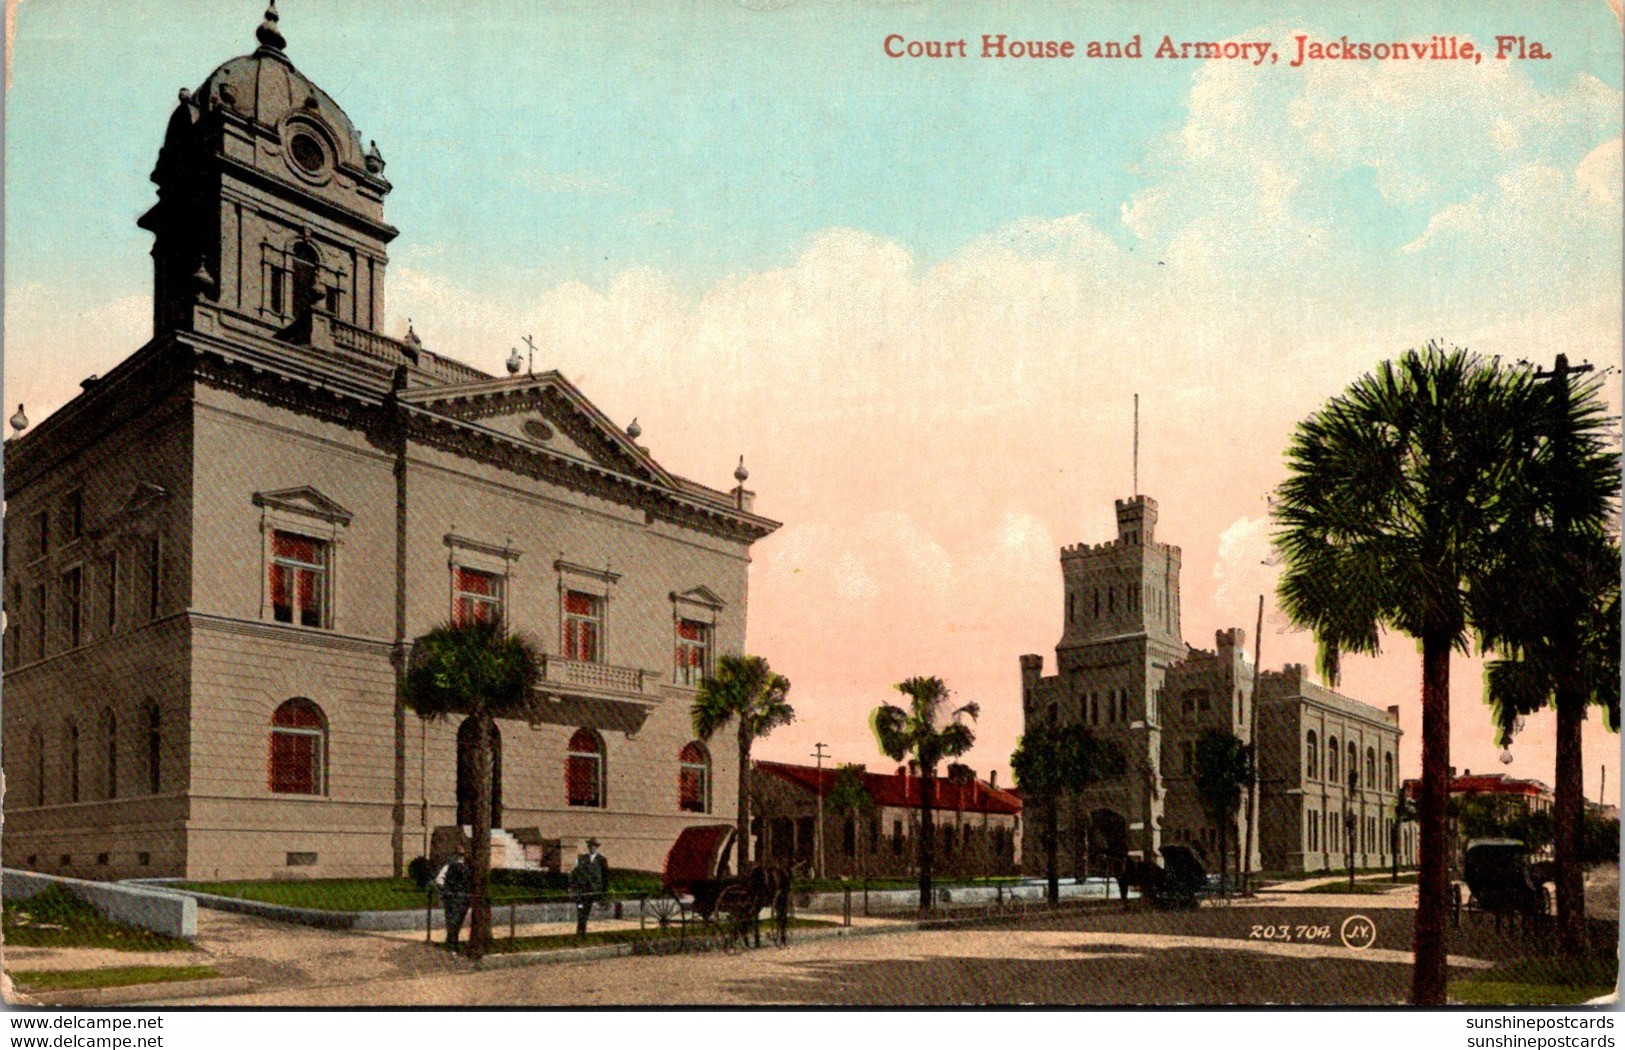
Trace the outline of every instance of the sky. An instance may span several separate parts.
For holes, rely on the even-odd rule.
[[[669,469],[723,489],[743,454],[760,512],[786,524],[752,550],[748,647],[790,678],[798,721],[758,744],[758,756],[809,763],[816,742],[834,759],[886,769],[866,722],[905,677],[936,674],[982,710],[968,764],[1003,777],[1020,725],[1019,654],[1042,653],[1052,674],[1062,611],[1059,547],[1113,538],[1113,500],[1132,494],[1133,395],[1140,395],[1139,489],[1160,503],[1159,538],[1182,547],[1184,636],[1204,648],[1221,627],[1253,628],[1258,595],[1273,596],[1268,505],[1294,425],[1379,362],[1431,340],[1548,365],[1556,352],[1617,369],[1621,336],[1621,30],[1608,1],[1451,3],[1193,2],[602,2],[479,0],[466,4],[284,0],[279,9],[291,61],[333,96],[388,162],[391,245],[386,332],[414,327],[429,348],[494,372],[524,336],[617,422],[640,421],[644,442]],[[40,420],[150,337],[150,239],[134,222],[155,198],[148,178],[176,92],[252,46],[262,7],[248,0],[14,0],[5,132],[5,402]],[[1552,720],[1533,716],[1500,765],[1475,658],[1452,664],[1453,763],[1552,781]],[[1419,769],[1420,659],[1409,638],[1388,637],[1381,657],[1346,659],[1340,691],[1377,706],[1400,705],[1403,773]],[[1498,34],[1541,43],[1550,59],[1291,62],[1299,35],[1318,41],[1429,42],[1433,34],[1494,53]],[[979,58],[983,33],[1025,40],[1142,42],[1142,59]],[[1592,718],[1586,727],[1586,790],[1618,802],[1619,741]],[[1274,62],[1153,58],[1163,39],[1271,43]],[[1314,643],[1267,602],[1262,663],[1314,662]],[[889,38],[968,42],[966,59],[889,59]]]

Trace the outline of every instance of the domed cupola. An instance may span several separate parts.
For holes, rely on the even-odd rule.
[[[375,330],[382,317],[384,247],[397,233],[383,219],[383,199],[391,189],[376,145],[363,151],[360,133],[341,107],[291,63],[275,2],[271,1],[256,32],[257,49],[219,65],[194,93],[182,90],[153,174],[160,200],[139,222],[155,234],[155,333],[190,325],[194,305],[203,300],[278,332],[313,305],[344,322]]]

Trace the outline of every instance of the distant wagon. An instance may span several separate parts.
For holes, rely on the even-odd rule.
[[[1551,895],[1544,883],[1542,866],[1530,863],[1528,848],[1521,842],[1511,839],[1478,839],[1469,842],[1464,852],[1463,876],[1471,895],[1468,906],[1500,917],[1510,915],[1546,915],[1550,912]]]

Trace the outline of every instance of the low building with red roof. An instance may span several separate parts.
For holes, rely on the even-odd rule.
[[[823,823],[824,874],[828,876],[909,876],[917,873],[921,776],[909,766],[900,766],[892,773],[861,772],[861,782],[870,801],[868,813],[835,812],[826,804]],[[935,834],[934,871],[941,877],[973,877],[1015,874],[1019,869],[1022,803],[1016,795],[972,774],[968,778],[952,779],[943,774],[936,777],[933,825]],[[788,862],[816,872],[819,800],[828,797],[840,768],[759,761],[753,763],[752,798],[756,855],[777,862]]]

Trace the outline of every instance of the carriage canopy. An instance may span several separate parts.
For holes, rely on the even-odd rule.
[[[665,890],[680,894],[692,893],[695,883],[716,879],[729,860],[736,833],[734,826],[726,824],[690,826],[681,832],[668,851],[662,870],[662,885]]]

